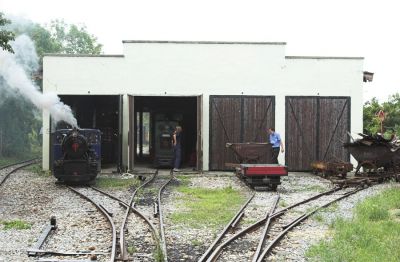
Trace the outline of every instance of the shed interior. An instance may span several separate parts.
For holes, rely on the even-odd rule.
[[[173,156],[171,144],[171,135],[177,125],[181,126],[183,130],[182,134],[182,167],[190,167],[195,168],[197,159],[196,145],[197,141],[197,97],[177,97],[143,96],[134,96],[135,120],[135,165],[149,165],[153,167],[171,167],[170,163]]]
[[[115,169],[115,167],[118,171],[121,166],[121,151],[122,141],[121,128],[122,114],[120,114],[122,97],[118,95],[60,95],[61,101],[70,106],[76,118],[80,128],[88,128],[99,129],[101,132],[101,157],[102,169]],[[56,128],[70,128],[64,123],[59,123]]]

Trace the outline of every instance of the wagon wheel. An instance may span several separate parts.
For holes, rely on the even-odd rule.
[[[372,173],[376,173],[377,171],[377,167],[373,162],[369,161],[365,161],[361,162],[360,167],[357,168],[363,167],[365,173],[367,173],[367,175]]]

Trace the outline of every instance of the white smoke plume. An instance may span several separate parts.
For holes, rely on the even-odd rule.
[[[54,93],[41,93],[29,77],[27,73],[36,71],[38,67],[38,58],[32,41],[27,35],[20,35],[11,44],[15,53],[13,54],[0,49],[0,78],[3,78],[3,84],[5,81],[5,86],[1,87],[1,82],[0,87],[1,96],[7,92],[22,95],[29,100],[39,109],[47,109],[55,122],[64,121],[74,127],[77,127],[77,122],[72,112],[70,107],[61,102],[59,97]]]

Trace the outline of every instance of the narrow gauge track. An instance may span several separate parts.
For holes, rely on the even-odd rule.
[[[148,216],[150,221],[153,225],[158,226],[159,237],[158,240],[158,246],[159,250],[156,255],[158,260],[168,261],[167,250],[167,245],[165,237],[164,228],[163,214],[162,207],[162,193],[166,186],[174,179],[172,170],[168,178],[162,180],[159,175],[158,179],[154,179],[150,181],[151,183],[151,187],[144,189],[140,192],[139,196],[137,196],[138,200],[135,202],[131,200],[136,209],[141,210],[144,214]]]
[[[252,262],[260,262],[264,260],[271,251],[279,242],[283,236],[297,225],[319,210],[360,191],[363,188],[356,188],[350,191],[344,188],[336,187],[334,189],[321,193],[282,209],[275,211],[275,209],[279,200],[279,196],[277,196],[272,206],[267,214],[261,219],[249,226],[241,230],[235,234],[229,237],[224,241],[214,241],[213,245],[209,248],[200,261],[205,261],[209,262],[218,260],[226,248],[230,246],[236,240],[259,229],[263,226],[265,227],[259,237],[259,242],[255,253],[252,258]],[[323,204],[311,209],[311,211],[303,213],[299,216],[288,215],[290,210],[324,197],[328,198]],[[331,200],[328,196],[336,195],[341,194],[337,197]],[[270,241],[267,242],[267,236]]]
[[[199,260],[201,262],[210,261],[210,257],[212,257],[215,251],[219,245],[234,236],[236,232],[243,230],[247,228],[248,224],[241,220],[245,212],[247,218],[254,219],[261,219],[264,217],[268,210],[274,210],[276,206],[278,197],[280,196],[275,193],[269,195],[268,192],[256,192],[249,198],[238,212],[216,239]],[[240,249],[250,250],[252,245],[254,241],[254,236],[252,240],[250,234],[242,236],[241,242]],[[258,203],[262,202],[264,207],[264,212],[254,212],[254,209],[260,209],[260,205],[255,206],[253,205],[258,202]],[[255,228],[253,234],[261,234],[261,228]],[[248,260],[251,258],[246,254],[241,254],[247,258],[242,258]],[[238,247],[232,248],[234,249]]]
[[[35,158],[33,159],[27,160],[20,162],[0,167],[0,186],[6,181],[11,174],[23,168],[36,163],[41,159],[39,158]]]
[[[129,257],[126,236],[129,216],[132,212],[142,219],[149,228],[155,243],[155,252],[160,249],[162,252],[162,257],[164,261],[167,261],[166,250],[166,244],[163,232],[163,227],[161,207],[161,194],[166,185],[173,179],[172,177],[165,182],[161,183],[161,186],[158,192],[157,202],[159,222],[158,220],[159,230],[156,229],[154,221],[151,221],[146,213],[138,210],[135,206],[134,198],[149,184],[154,181],[159,171],[157,171],[133,192],[128,203],[106,192],[95,187],[83,188],[79,188],[67,187],[71,190],[92,203],[102,214],[107,220],[112,232],[112,240],[110,257],[110,261],[132,261],[132,257]],[[121,207],[126,210],[125,211],[121,210]],[[142,254],[138,254],[136,255],[146,256]],[[103,197],[107,195],[107,199]]]
[[[241,207],[239,210],[228,223],[205,252],[204,252],[202,256],[200,257],[199,262],[204,262],[211,254],[214,250],[217,245],[224,239],[230,231],[235,228],[243,217],[245,213],[245,209],[249,206],[249,204],[253,199],[257,193],[253,193]]]

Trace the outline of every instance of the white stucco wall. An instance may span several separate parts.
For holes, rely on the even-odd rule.
[[[362,133],[363,125],[363,80],[363,58],[320,57],[286,57],[284,83],[281,92],[277,93],[276,102],[276,118],[284,121],[276,121],[276,127],[280,132],[282,137],[285,137],[285,96],[347,96],[351,97],[351,133]],[[284,162],[284,158],[281,154],[281,161]],[[357,162],[352,158],[353,165]]]
[[[209,151],[209,95],[264,95],[276,97],[276,129],[285,138],[285,96],[303,95],[308,96],[351,96],[351,104],[352,132],[362,132],[362,72],[363,60],[359,58],[317,58],[285,57],[285,43],[231,43],[139,42],[125,41],[124,46],[124,56],[114,57],[82,57],[44,56],[44,92],[54,91],[60,94],[124,94],[124,113],[127,112],[127,94],[153,96],[194,96],[203,95],[203,119],[202,124],[203,146],[203,169],[208,171]],[[48,145],[43,145],[43,165],[48,168]],[[124,114],[124,145],[127,145],[128,115]],[[124,161],[127,162],[127,148],[124,148]],[[44,134],[44,141],[49,141],[48,134]],[[44,131],[48,126],[48,121],[44,121]],[[284,163],[284,155],[280,155],[280,162]],[[44,112],[44,120],[48,119],[48,113]]]

